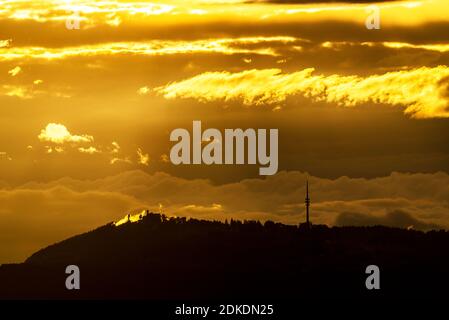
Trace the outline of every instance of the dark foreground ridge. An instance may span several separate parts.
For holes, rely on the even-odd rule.
[[[224,223],[181,218],[170,218],[157,214],[149,214],[137,222],[123,224],[117,227],[111,223],[95,230],[63,241],[36,252],[23,263],[15,265],[4,265],[0,267],[0,298],[76,298],[203,299],[288,299],[325,297],[332,298],[358,297],[425,298],[446,296],[449,280],[449,233],[445,231],[422,232],[384,227],[340,227],[314,226],[310,229],[269,222],[263,224],[253,221]],[[65,285],[65,268],[69,265],[78,265],[81,272],[81,290],[66,290]],[[367,290],[365,286],[365,268],[372,263],[380,268],[381,290]]]

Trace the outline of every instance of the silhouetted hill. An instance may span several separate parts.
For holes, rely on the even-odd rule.
[[[290,299],[302,297],[362,297],[368,295],[382,297],[427,297],[443,295],[449,283],[449,233],[444,231],[421,232],[383,227],[339,227],[313,226],[312,230],[270,222],[263,224],[253,221],[224,223],[181,218],[170,218],[157,214],[149,214],[137,222],[118,225],[110,224],[50,246],[35,253],[22,264],[14,265],[4,265],[0,267],[0,298],[145,298],[152,299],[239,298]],[[365,288],[365,267],[371,264],[379,265],[381,272],[381,290],[371,292]],[[66,265],[78,265],[81,271],[81,290],[65,290]]]

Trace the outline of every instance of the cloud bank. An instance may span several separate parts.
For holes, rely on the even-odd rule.
[[[155,88],[156,92],[163,95],[166,99],[187,98],[192,98],[205,102],[220,100],[224,101],[241,100],[244,105],[278,104],[285,101],[288,96],[299,95],[318,101],[332,102],[345,107],[352,107],[362,104],[371,103],[405,107],[404,113],[416,118],[449,118],[448,102],[449,84],[449,69],[446,65],[432,68],[424,67],[410,70],[389,72],[384,74],[367,76],[314,75],[315,69],[311,68],[291,73],[284,73],[279,69],[250,70],[234,73],[226,72],[207,72],[182,81],[171,83],[161,87]]]
[[[157,212],[161,210],[168,215],[173,215],[209,219],[250,219],[271,220],[291,224],[298,224],[304,220],[304,186],[306,174],[294,171],[282,172],[264,179],[248,179],[235,183],[217,185],[202,179],[189,180],[175,177],[165,173],[148,174],[142,171],[130,171],[96,180],[80,180],[65,178],[46,183],[31,182],[20,186],[12,187],[0,181],[0,200],[2,204],[0,211],[0,263],[20,261],[42,247],[76,234],[90,230],[106,223],[119,220],[129,212],[146,208]],[[423,230],[438,228],[449,228],[449,175],[441,172],[432,174],[416,174],[394,173],[386,177],[371,179],[360,179],[344,177],[333,179],[309,177],[312,203],[311,214],[312,223],[334,225],[371,225],[378,224]]]

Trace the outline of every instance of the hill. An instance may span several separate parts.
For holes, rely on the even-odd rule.
[[[263,224],[256,221],[233,221],[226,223],[180,218],[170,218],[157,214],[149,214],[138,221],[124,223],[120,225],[108,224],[90,232],[73,237],[36,252],[21,264],[0,266],[0,298],[76,298],[203,299],[287,299],[323,297],[362,297],[366,296],[385,297],[442,297],[449,283],[449,233],[445,231],[424,232],[384,227],[340,227],[314,226],[309,230],[303,226],[290,226],[268,221]],[[381,290],[367,290],[365,286],[365,268],[372,264],[378,265],[381,271]],[[65,290],[66,265],[78,265],[81,272],[81,290]]]

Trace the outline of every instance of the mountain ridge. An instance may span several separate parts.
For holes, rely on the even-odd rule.
[[[415,296],[436,296],[444,290],[447,283],[446,271],[449,266],[449,233],[443,230],[426,232],[385,227],[328,227],[324,225],[313,225],[310,231],[304,225],[294,226],[268,221],[263,224],[257,221],[235,221],[225,222],[180,218],[169,218],[164,215],[150,213],[136,222],[129,222],[116,226],[111,223],[44,248],[31,255],[23,264],[0,267],[0,283],[6,281],[9,285],[0,287],[0,297],[57,298],[69,299],[125,298],[156,299],[245,298],[265,298],[288,299],[302,297],[325,296],[356,297],[365,296],[394,297],[398,295]],[[376,292],[365,289],[365,267],[378,264],[381,271],[382,289]],[[64,284],[66,275],[64,271],[67,265],[78,265],[81,273],[81,290],[66,291]],[[35,286],[30,289],[26,280],[30,277]]]

